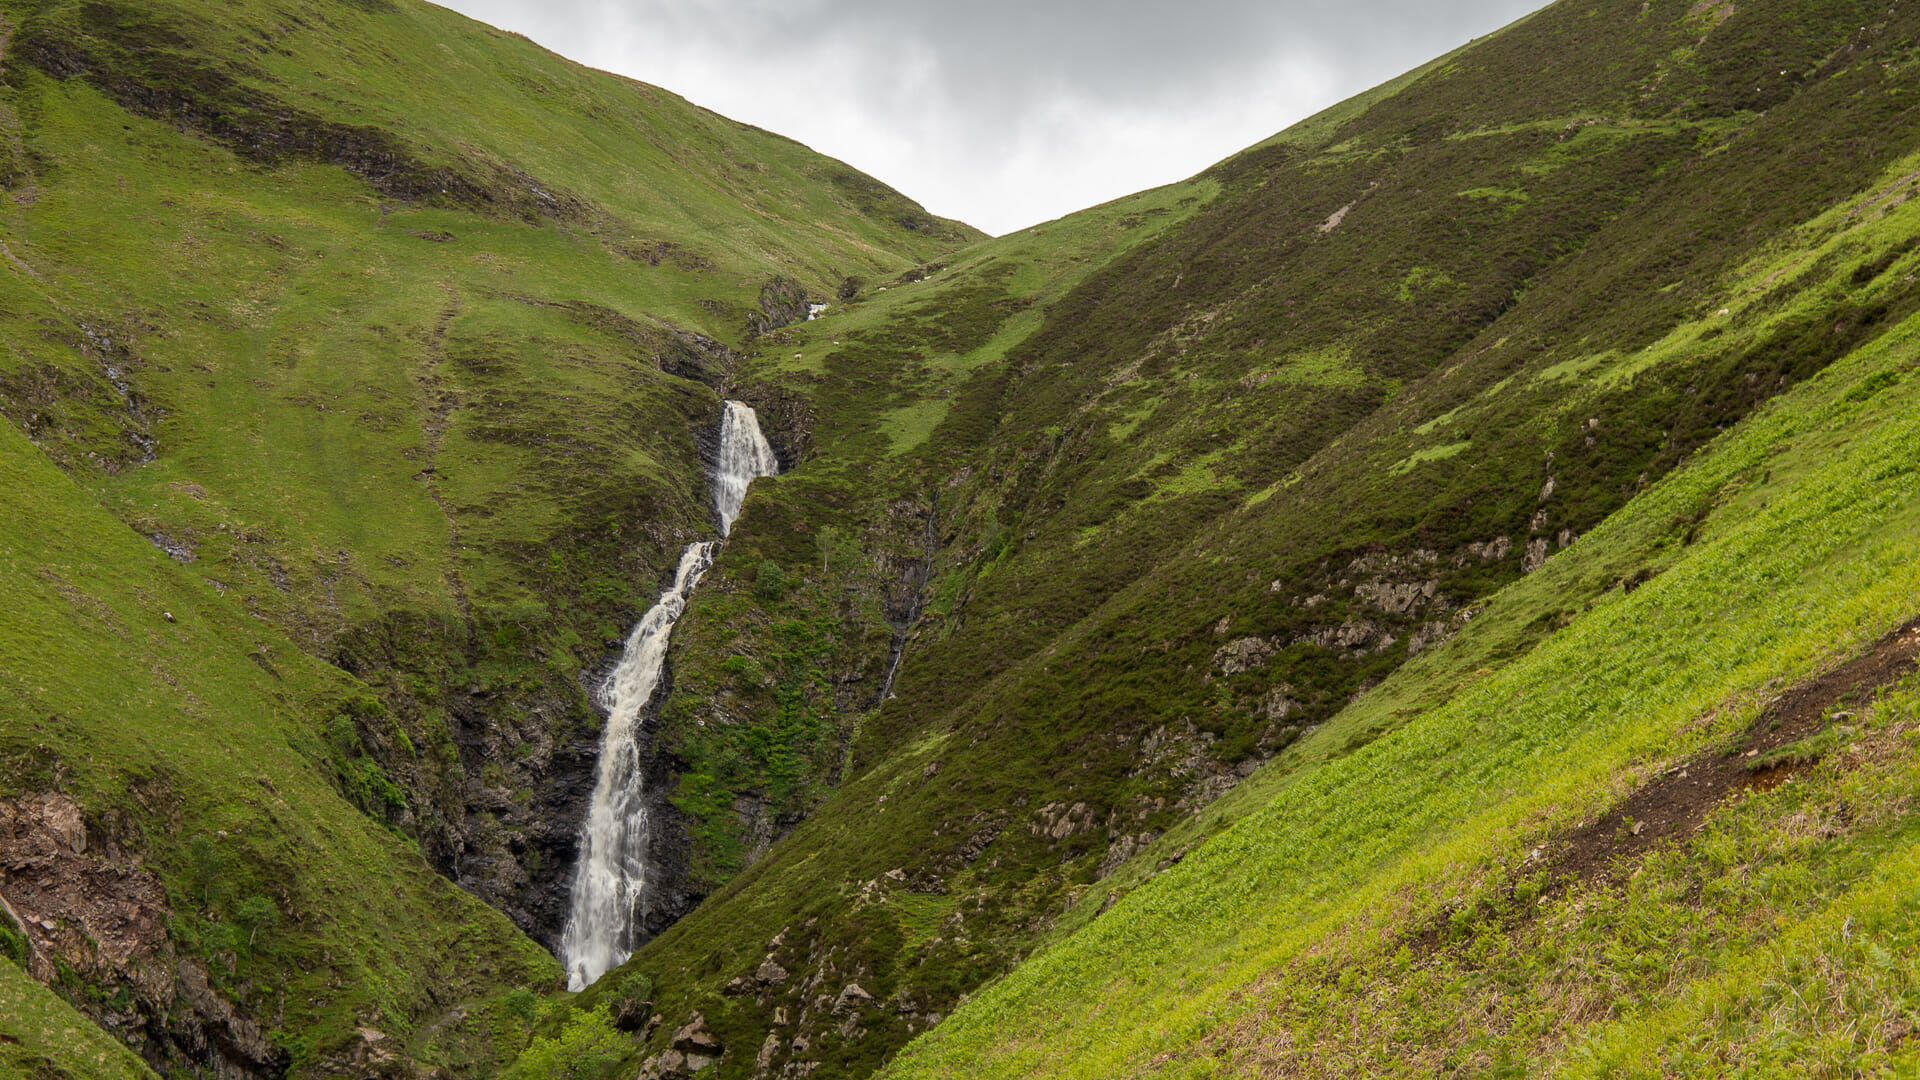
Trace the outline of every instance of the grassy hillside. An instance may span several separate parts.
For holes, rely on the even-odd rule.
[[[677,690],[664,715],[693,753],[675,798],[746,871],[635,959],[665,1020],[650,1053],[695,1009],[728,1048],[721,1075],[806,1066],[859,1075],[949,1013],[962,996],[1093,917],[1108,897],[1188,858],[1197,841],[1262,806],[1277,784],[1305,783],[1567,631],[1609,588],[1662,570],[1655,554],[1590,542],[1607,519],[1760,406],[1881,338],[1914,311],[1905,202],[1913,170],[1906,15],[1787,2],[1745,9],[1633,4],[1550,8],[1373,95],[1222,164],[1171,197],[1152,241],[1088,251],[1093,215],[977,247],[926,282],[896,284],[757,353],[752,370],[823,432],[797,469],[761,489],[716,578],[733,584],[698,597],[679,643]],[[1578,550],[1594,560],[1580,586],[1523,608],[1490,599]],[[1038,990],[1018,1006],[1081,1025],[1105,982],[1056,1013]],[[1459,665],[1436,678],[1393,675],[1451,640]],[[850,779],[803,822],[811,791],[790,778],[839,772]],[[967,1054],[1002,1055],[993,1010],[964,1036]],[[1690,505],[1677,536],[1696,544],[1712,505]],[[1066,1068],[1084,1044],[1035,1042]],[[1168,1001],[1141,995],[1137,1029]],[[889,639],[905,657],[887,682]]]
[[[34,974],[161,1067],[259,1076],[439,1066],[465,1076],[519,1052],[556,967],[535,940],[556,937],[599,728],[590,687],[688,539],[714,532],[701,465],[739,347],[830,298],[845,279],[897,273],[980,235],[797,143],[709,114],[660,89],[575,66],[524,41],[423,3],[18,2],[1,3],[0,395],[11,500],[0,531],[10,570],[0,723],[0,799],[17,844],[50,846],[49,860],[7,866],[0,894],[21,911]],[[89,909],[86,888],[110,878],[112,903]],[[52,825],[72,818],[87,841],[74,849]]]
[[[1349,708],[1341,723],[1389,723],[1394,730],[1309,772],[1270,768],[1242,800],[1241,817],[1174,865],[1112,894],[1120,902],[1089,920],[957,1014],[892,1070],[896,1075],[1205,1075],[1279,1068],[1325,1075],[1530,1063],[1525,1070],[1702,1067],[1818,1059],[1846,1069],[1896,1058],[1913,1005],[1911,965],[1891,959],[1917,931],[1909,871],[1920,821],[1905,795],[1913,780],[1915,613],[1915,379],[1920,323],[1912,321],[1770,406],[1527,578],[1496,595],[1473,625]],[[1645,825],[1673,825],[1646,794],[1690,770],[1704,775],[1729,757],[1737,765],[1730,801],[1691,806],[1700,825],[1636,846]],[[1782,691],[1872,648],[1885,635],[1895,663],[1815,702],[1808,726],[1779,735]],[[1474,667],[1476,642],[1531,616],[1560,613],[1570,597],[1582,601],[1568,626],[1500,670]],[[1395,722],[1384,703],[1430,695],[1449,686],[1444,702]],[[1636,590],[1605,587],[1635,562],[1660,571]],[[1863,920],[1860,942],[1834,940],[1847,917]],[[1755,1046],[1754,1024],[1774,1033]]]
[[[134,1055],[52,993],[32,981],[20,967],[0,963],[0,1014],[7,1038],[0,1048],[0,1059],[14,1075],[33,1076],[57,1075],[108,1080],[148,1080],[155,1075]]]
[[[7,629],[0,641],[0,669],[6,681],[5,815],[9,840],[2,892],[26,927],[12,924],[15,960],[115,1030],[159,1067],[223,1065],[261,1075],[293,1068],[323,1072],[365,1053],[363,1027],[385,1039],[413,1042],[425,1061],[492,1056],[485,1009],[507,987],[557,985],[558,965],[498,914],[432,871],[411,844],[383,828],[343,798],[335,777],[379,773],[351,741],[354,722],[392,722],[376,698],[219,594],[130,529],[11,429],[0,433],[4,476],[19,522],[5,540]]]
[[[1841,1071],[1913,1064],[1913,649],[1920,126],[1912,122],[1920,15],[1847,0],[1558,4],[1178,183],[990,241],[833,161],[421,3],[0,0],[7,36],[0,72],[0,468],[14,499],[0,529],[0,761],[0,977],[21,1006],[0,1061],[76,1076],[140,1070],[102,1044],[54,1055],[77,1011],[163,1072],[209,1075],[669,1076],[709,1057],[709,1076],[1742,1071],[1807,1060]],[[592,689],[686,542],[715,532],[703,476],[722,395],[753,403],[781,453],[680,623],[646,744],[654,851],[645,950],[583,995],[563,995],[551,956],[600,728]]]

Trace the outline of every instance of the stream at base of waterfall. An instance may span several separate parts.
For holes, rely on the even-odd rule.
[[[620,661],[602,688],[608,706],[592,800],[581,830],[569,917],[561,938],[560,956],[568,971],[569,989],[578,992],[627,959],[637,945],[647,881],[650,826],[646,813],[639,741],[642,715],[658,687],[672,628],[722,541],[690,543],[683,551],[672,584],[631,630]],[[729,400],[722,417],[718,452],[711,487],[723,539],[731,530],[752,479],[778,473],[776,457],[760,430],[753,409]]]

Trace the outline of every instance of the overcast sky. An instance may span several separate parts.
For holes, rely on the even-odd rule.
[[[1290,124],[1518,18],[1543,0],[439,0],[477,19],[518,32],[570,58],[663,87],[730,117],[789,136],[889,183],[937,214],[959,218],[995,235],[1150,187],[1182,179]]]

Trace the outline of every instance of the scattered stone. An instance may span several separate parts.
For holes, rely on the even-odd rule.
[[[1289,696],[1294,690],[1288,683],[1280,683],[1271,688],[1261,703],[1261,712],[1266,718],[1273,721],[1284,720],[1301,706]]]
[[[1472,559],[1477,559],[1482,562],[1491,562],[1504,559],[1511,549],[1512,545],[1510,538],[1503,535],[1488,541],[1472,543],[1467,546],[1465,555],[1455,557],[1453,561],[1458,565],[1463,566]]]
[[[1108,850],[1102,859],[1096,875],[1096,880],[1106,877],[1136,854],[1151,844],[1161,834],[1152,831],[1135,834],[1122,834],[1110,843]]]
[[[1455,628],[1455,623],[1443,621],[1429,621],[1416,628],[1409,640],[1407,654],[1411,658],[1429,647],[1443,642],[1451,636]]]
[[[1031,833],[1057,841],[1095,829],[1094,810],[1083,802],[1077,802],[1069,806],[1063,803],[1049,803],[1039,809],[1035,821],[1028,826]]]
[[[1407,614],[1436,595],[1439,583],[1437,578],[1421,582],[1394,582],[1374,581],[1355,586],[1354,596],[1367,601],[1389,613],[1402,615]]]
[[[1532,573],[1543,565],[1549,555],[1549,542],[1544,536],[1529,541],[1527,545],[1521,568],[1523,573]]]
[[[1262,664],[1278,651],[1278,646],[1271,640],[1258,637],[1249,637],[1235,640],[1217,650],[1213,658],[1213,665],[1227,675],[1239,674]]]
[[[778,1049],[779,1043],[779,1037],[775,1034],[770,1032],[756,1057],[755,1065],[757,1070],[764,1071],[770,1068],[774,1056]]]
[[[722,1053],[722,1049],[716,1037],[707,1029],[703,1015],[696,1011],[685,1025],[675,1032],[670,1045],[675,1049],[690,1054],[696,1054],[717,1057]]]
[[[833,1003],[832,1010],[837,1015],[846,1015],[857,1009],[868,1007],[873,1003],[873,997],[856,983],[848,983],[843,989]]]
[[[1300,643],[1311,643],[1324,648],[1337,647],[1352,650],[1359,650],[1374,642],[1382,630],[1376,623],[1366,620],[1350,620],[1336,627],[1322,627],[1297,639]]]

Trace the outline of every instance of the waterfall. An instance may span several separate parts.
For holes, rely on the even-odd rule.
[[[609,706],[589,812],[581,830],[569,915],[559,950],[568,971],[569,989],[578,992],[627,959],[635,947],[647,878],[650,830],[644,803],[638,736],[642,712],[657,690],[672,628],[720,542],[701,540],[685,547],[672,584],[630,632],[620,661],[602,689]],[[777,462],[752,409],[735,401],[726,401],[712,490],[723,538],[731,531],[752,478],[777,474]]]
[[[716,542],[696,542],[685,547],[672,586],[632,629],[620,661],[603,689],[610,706],[603,733],[594,792],[580,838],[580,855],[573,882],[570,914],[562,936],[561,955],[569,970],[569,989],[579,991],[625,959],[632,951],[634,926],[645,884],[650,833],[643,797],[637,733],[641,712],[657,688],[672,625],[684,609],[687,596],[709,564]]]
[[[778,465],[774,453],[762,433],[754,410],[738,402],[728,401],[722,418],[716,470],[713,480],[714,498],[721,525],[721,535],[725,538],[738,515],[750,481],[756,477],[777,475]]]

